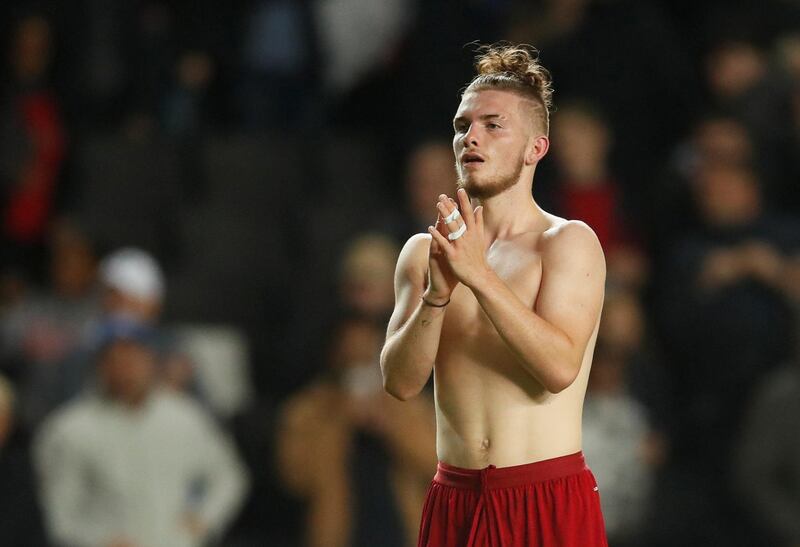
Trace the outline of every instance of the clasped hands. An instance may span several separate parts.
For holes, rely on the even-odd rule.
[[[436,205],[438,214],[435,226],[429,226],[428,230],[432,237],[430,256],[432,261],[439,267],[441,276],[445,279],[446,283],[434,283],[433,272],[431,272],[431,289],[440,297],[448,297],[459,281],[470,288],[474,288],[491,270],[486,260],[486,249],[484,231],[483,206],[473,209],[465,189],[459,189],[456,195],[457,201],[443,194],[439,196],[439,200]],[[448,287],[433,287],[442,284]],[[447,238],[452,234],[453,239]],[[467,227],[463,232],[463,225]]]

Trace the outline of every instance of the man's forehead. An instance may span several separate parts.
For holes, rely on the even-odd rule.
[[[469,91],[464,94],[455,116],[456,117],[462,117],[479,116],[487,114],[497,114],[502,116],[506,116],[516,109],[521,98],[516,94],[508,91],[500,90],[481,90],[477,91]]]

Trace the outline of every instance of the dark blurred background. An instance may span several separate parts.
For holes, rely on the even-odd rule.
[[[591,224],[604,246],[609,270],[606,303],[584,415],[584,450],[600,484],[611,547],[740,545],[800,547],[800,369],[796,322],[800,291],[800,5],[795,0],[723,1],[587,0],[259,0],[186,2],[79,0],[2,3],[0,10],[0,522],[0,546],[412,546],[424,492],[435,468],[431,393],[401,405],[381,392],[377,361],[393,299],[393,267],[402,242],[431,223],[437,194],[454,191],[451,118],[472,72],[475,44],[506,40],[535,44],[556,88],[551,151],[538,168],[533,195],[546,210]]]

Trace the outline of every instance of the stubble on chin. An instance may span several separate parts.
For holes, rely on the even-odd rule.
[[[491,198],[504,192],[514,186],[519,180],[523,166],[523,162],[519,161],[513,171],[505,174],[500,174],[486,180],[479,181],[472,178],[465,177],[463,172],[459,165],[456,166],[457,176],[457,187],[464,188],[469,196],[482,201]]]

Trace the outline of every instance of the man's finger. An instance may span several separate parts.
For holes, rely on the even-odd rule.
[[[437,211],[437,220],[435,226],[434,226],[437,231],[446,237],[449,232],[449,230],[440,212]]]
[[[440,247],[435,238],[431,238],[431,254],[438,255],[441,251]],[[436,224],[434,228],[437,232],[439,232],[443,223],[441,217],[439,216]]]
[[[457,192],[457,196],[460,207],[460,210],[469,229],[473,228],[475,219],[473,209],[468,195],[463,188],[459,188]]]
[[[456,208],[456,203],[450,197],[445,194],[440,194],[438,200],[437,205],[441,204],[444,208],[445,212],[446,210],[448,214],[453,211],[452,210]]]
[[[438,202],[437,206],[439,214],[445,222],[448,218],[452,218],[452,214],[456,209],[454,208],[450,209],[442,202]],[[450,232],[454,232],[459,228],[460,224],[460,217],[458,216],[450,221],[446,223],[447,228]]]
[[[439,253],[439,249],[438,244],[435,238],[431,239],[430,247],[430,251],[432,255],[436,255]]]
[[[441,194],[437,203],[437,207],[440,207],[444,214],[445,218],[449,217],[458,207],[456,201],[451,198],[445,194]]]
[[[446,254],[450,247],[451,246],[447,238],[441,234],[438,230],[431,226],[429,226],[428,230],[431,234],[435,242],[439,245],[439,249]]]

